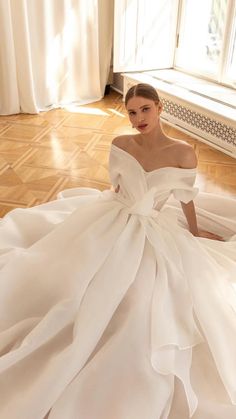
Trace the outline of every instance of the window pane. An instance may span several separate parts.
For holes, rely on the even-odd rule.
[[[172,67],[174,58],[176,35],[176,26],[178,11],[178,0],[115,0],[115,17],[114,40],[114,72],[129,71],[140,71]]]
[[[227,72],[226,77],[231,81],[235,83],[236,83],[236,16],[235,14],[234,23],[234,27],[231,40],[230,46],[229,63],[228,61]]]
[[[181,19],[179,45],[176,64],[184,69],[205,74],[215,75],[217,74],[220,61],[220,53],[221,49],[226,16],[227,0],[185,0],[183,3],[183,14]]]

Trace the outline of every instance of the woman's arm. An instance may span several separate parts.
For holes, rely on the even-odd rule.
[[[182,209],[186,218],[188,224],[189,230],[194,236],[198,236],[199,234],[198,226],[197,225],[197,221],[194,203],[195,202],[191,201],[186,204],[186,203],[181,202]]]
[[[196,168],[197,164],[197,157],[193,148],[193,147],[188,144],[184,143],[180,145],[181,149],[178,155],[179,157],[179,162],[181,167],[184,168]],[[187,203],[181,202],[182,209],[186,218],[188,224],[189,230],[194,236],[198,236],[199,234],[199,230],[198,230],[196,214],[194,203],[195,202],[191,201]]]
[[[211,239],[213,240],[224,241],[224,239],[216,234],[203,230],[198,229],[196,213],[194,203],[195,202],[191,201],[190,202],[186,204],[182,202],[181,203],[182,209],[186,218],[188,224],[189,230],[194,236]]]
[[[189,230],[194,236],[211,239],[215,240],[224,241],[224,239],[216,234],[203,230],[198,229],[196,213],[194,203],[195,202],[191,201],[186,204],[186,203],[181,202],[182,209],[186,218],[188,224]],[[193,148],[188,145],[182,145],[182,153],[180,153],[180,166],[186,168],[193,168],[197,166],[197,158]]]

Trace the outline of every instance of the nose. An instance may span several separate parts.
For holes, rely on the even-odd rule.
[[[143,114],[141,112],[138,116],[138,121],[140,122],[145,120],[143,119],[145,119]]]

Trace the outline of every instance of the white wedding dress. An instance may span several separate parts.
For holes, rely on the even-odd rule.
[[[81,188],[62,192],[58,200],[29,209],[16,209],[5,216],[0,223],[0,419],[150,419],[236,419],[236,200],[198,192],[194,185],[196,170],[166,167],[146,173],[136,159],[112,144],[110,158],[110,177],[114,186],[121,185],[118,192]],[[225,238],[225,242],[194,237],[188,230],[179,201],[188,202],[194,198],[200,227],[219,234]]]

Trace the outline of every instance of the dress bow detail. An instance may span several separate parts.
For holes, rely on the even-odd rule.
[[[154,187],[144,194],[142,198],[138,201],[137,201],[132,205],[127,207],[130,214],[143,216],[150,217],[157,217],[159,212],[158,210],[154,208],[155,200],[156,188]]]
[[[154,219],[156,221],[158,221],[158,224],[171,225],[176,227],[178,224],[176,215],[172,209],[168,208],[163,209],[159,210],[160,209],[155,208],[156,202],[157,187],[151,187],[147,192],[143,194],[142,198],[134,202],[129,199],[124,197],[120,194],[116,194],[116,199],[121,203],[123,208],[126,210],[129,215],[136,215],[142,217]]]

